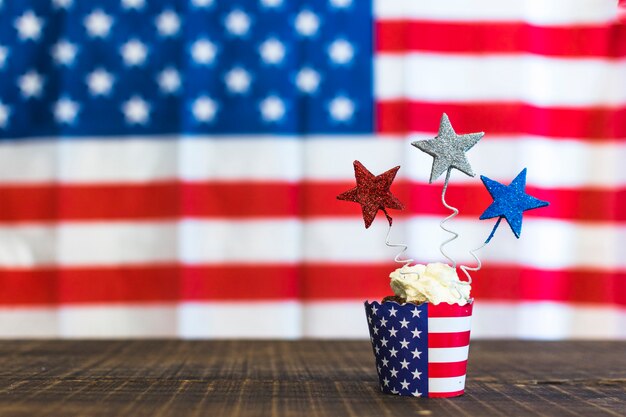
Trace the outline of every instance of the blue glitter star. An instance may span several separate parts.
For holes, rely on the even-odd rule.
[[[500,222],[503,218],[507,221],[516,237],[519,238],[521,233],[523,214],[524,211],[547,206],[550,204],[529,195],[525,192],[527,168],[524,168],[511,183],[507,186],[481,175],[481,179],[494,201],[480,216],[480,220],[488,219],[498,217],[498,220],[485,243],[489,242],[493,236]]]

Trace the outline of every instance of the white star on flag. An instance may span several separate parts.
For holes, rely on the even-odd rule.
[[[101,10],[99,9],[93,11],[88,15],[84,18],[84,24],[88,33],[91,37],[95,37],[104,38],[108,36],[113,22],[112,18]]]
[[[268,64],[279,64],[284,58],[285,54],[285,50],[284,46],[282,42],[275,38],[269,38],[262,43],[259,48],[259,52],[263,61]]]
[[[148,103],[139,96],[132,96],[128,101],[124,102],[122,106],[122,110],[125,116],[127,123],[132,124],[138,124],[142,125],[147,123],[149,119],[150,107]]]
[[[14,25],[17,31],[18,31],[18,35],[21,40],[31,40],[35,41],[38,40],[41,34],[43,24],[43,20],[34,14],[32,10],[29,10],[16,19]]]

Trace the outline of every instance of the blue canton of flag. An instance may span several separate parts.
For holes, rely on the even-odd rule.
[[[372,36],[371,1],[317,0],[296,3],[280,0],[185,0],[162,2],[131,0],[100,2],[75,2],[71,0],[42,0],[25,2],[6,2],[1,6],[0,49],[0,131],[1,137],[185,133],[190,134],[242,134],[371,133],[373,129]]]

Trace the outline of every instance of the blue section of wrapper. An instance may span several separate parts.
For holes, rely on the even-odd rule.
[[[365,302],[365,308],[373,351],[375,358],[381,391],[385,393],[405,396],[428,397],[428,314],[427,303],[418,306],[410,303],[402,304],[391,301],[382,303],[374,302]]]

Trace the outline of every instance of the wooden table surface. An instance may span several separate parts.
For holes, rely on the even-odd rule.
[[[370,344],[365,341],[211,341],[138,340],[134,341],[0,341],[0,416],[63,416],[324,416],[586,416],[626,416],[626,342],[557,342],[473,341],[471,346],[466,395],[451,399],[422,399],[384,395],[379,392]]]

